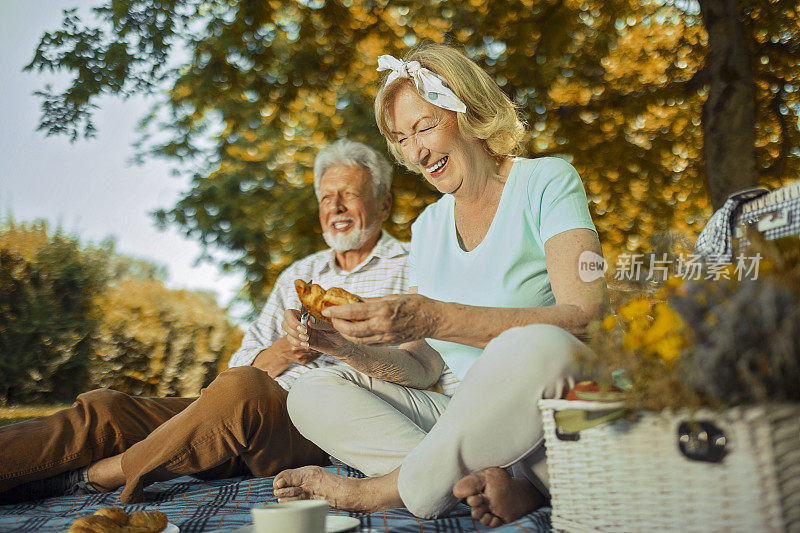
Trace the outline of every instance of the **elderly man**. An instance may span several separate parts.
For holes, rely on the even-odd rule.
[[[197,398],[140,398],[103,388],[79,395],[74,405],[50,416],[0,428],[0,448],[3,459],[0,469],[0,504],[59,495],[111,491],[125,484],[121,497],[123,503],[142,501],[144,486],[186,474],[208,479],[247,474],[266,477],[289,467],[326,464],[328,455],[298,433],[290,421],[286,407],[287,392],[297,377],[308,369],[341,363],[329,356],[290,345],[280,327],[285,309],[300,307],[292,282],[299,277],[328,287],[337,286],[365,297],[407,292],[406,264],[407,247],[380,229],[390,212],[391,165],[381,154],[363,144],[342,139],[322,150],[315,160],[315,186],[324,238],[330,248],[295,262],[280,275],[260,317],[245,335],[241,349],[231,357],[230,369],[220,374]]]

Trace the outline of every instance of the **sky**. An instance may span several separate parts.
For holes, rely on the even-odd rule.
[[[146,114],[154,98],[135,97],[125,101],[108,97],[98,101],[100,108],[94,114],[97,137],[72,143],[65,137],[45,137],[44,132],[36,130],[40,114],[40,101],[32,93],[51,81],[57,90],[65,84],[55,75],[21,71],[31,60],[42,33],[60,28],[63,9],[75,7],[87,8],[97,4],[97,0],[0,0],[0,218],[11,214],[17,222],[43,219],[78,237],[83,243],[98,242],[110,236],[115,238],[117,252],[167,266],[169,287],[208,290],[216,293],[219,304],[226,307],[242,283],[243,275],[223,274],[214,264],[196,262],[202,251],[199,243],[185,237],[173,226],[162,232],[157,228],[150,213],[157,208],[171,208],[189,187],[189,176],[174,177],[167,162],[152,159],[139,166],[131,163],[138,120]]]

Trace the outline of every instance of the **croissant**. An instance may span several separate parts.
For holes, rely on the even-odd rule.
[[[90,515],[77,518],[69,529],[69,533],[128,533],[127,527],[116,522],[107,516],[97,515]]]
[[[69,533],[157,533],[163,530],[167,525],[167,518],[165,514],[159,511],[136,511],[128,515],[122,508],[112,507],[100,509],[93,515],[82,516],[75,520],[69,529]]]
[[[167,518],[164,513],[157,511],[149,512],[140,510],[134,512],[129,516],[128,523],[129,527],[144,528],[148,531],[155,533],[160,531],[166,527],[167,523]]]
[[[300,301],[310,314],[316,318],[330,323],[331,321],[322,315],[322,311],[327,308],[332,306],[353,303],[359,303],[361,299],[345,290],[341,288],[335,287],[325,290],[319,284],[312,284],[310,285],[300,278],[295,281],[295,287]]]
[[[126,525],[128,522],[128,516],[124,509],[117,507],[111,507],[107,508],[102,508],[94,512],[94,516],[104,516],[109,518],[115,522],[120,525]]]

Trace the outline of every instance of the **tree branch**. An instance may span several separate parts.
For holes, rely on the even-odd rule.
[[[563,0],[558,0],[546,8],[545,11],[540,14],[532,19],[534,23],[538,24],[542,24],[548,20],[563,4]]]

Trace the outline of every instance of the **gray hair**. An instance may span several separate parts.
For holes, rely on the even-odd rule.
[[[329,168],[336,165],[355,166],[364,166],[368,171],[372,181],[376,201],[391,189],[392,177],[392,166],[384,155],[376,150],[362,143],[343,138],[323,148],[315,158],[314,169],[314,185],[315,193],[319,198],[319,184],[322,177]]]

